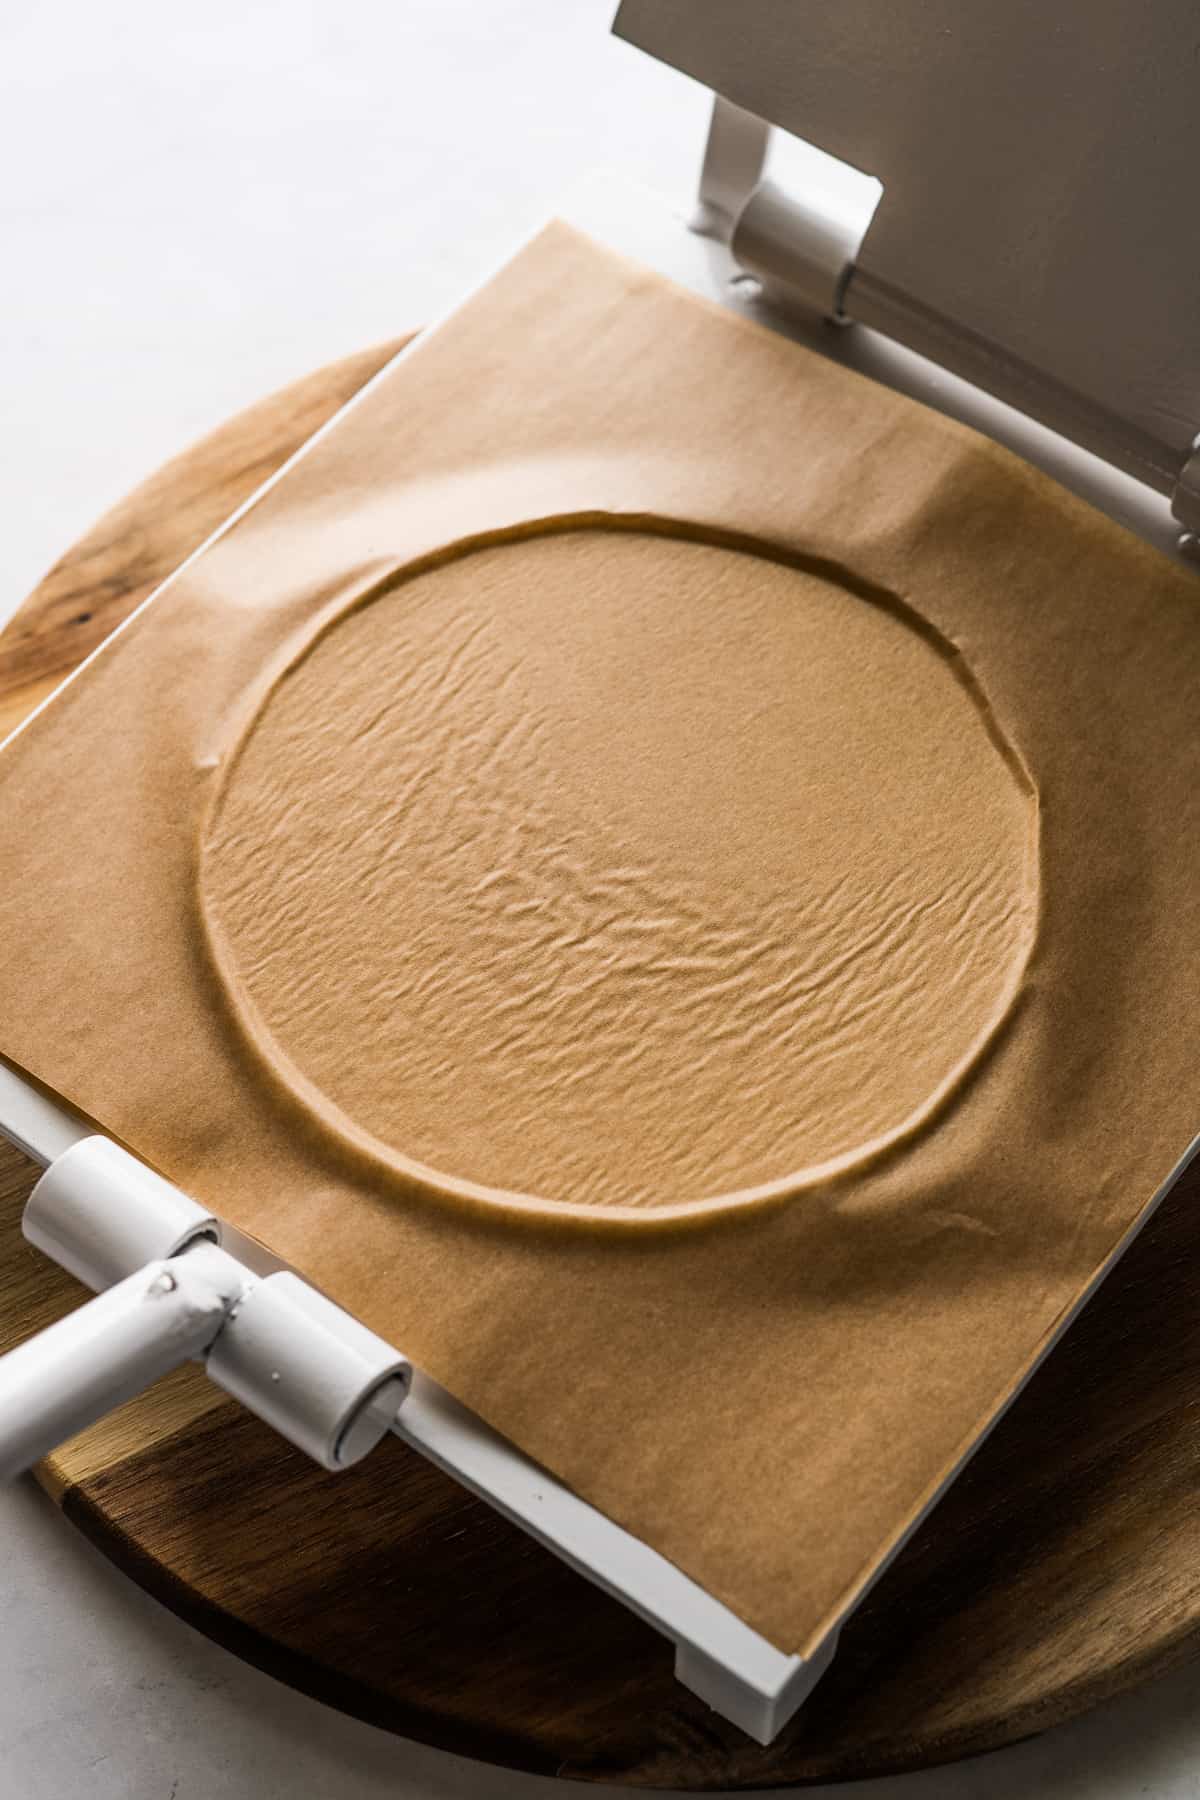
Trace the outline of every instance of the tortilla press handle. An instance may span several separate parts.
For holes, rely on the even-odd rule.
[[[108,1139],[96,1135],[79,1141],[52,1162],[33,1190],[22,1221],[25,1237],[100,1294],[0,1359],[0,1479],[13,1476],[181,1363],[197,1357],[212,1380],[328,1470],[346,1468],[366,1454],[390,1428],[411,1384],[411,1366],[405,1358],[294,1273],[280,1271],[261,1278],[221,1247],[219,1220]]]

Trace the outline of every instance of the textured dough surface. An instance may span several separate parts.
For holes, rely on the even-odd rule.
[[[327,1124],[443,1187],[487,1188],[505,1203],[661,1216],[814,1180],[865,1158],[929,1118],[986,1047],[1017,992],[1036,922],[1036,799],[961,659],[905,606],[778,559],[671,533],[574,527],[473,548],[399,582],[326,627],[272,686],[234,757],[207,825],[200,879],[211,941],[243,1027],[275,1075]]]

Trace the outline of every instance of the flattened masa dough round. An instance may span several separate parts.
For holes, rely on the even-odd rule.
[[[1017,994],[1037,923],[1037,803],[1030,782],[959,656],[903,605],[772,557],[675,534],[586,526],[476,546],[405,577],[327,625],[274,684],[225,767],[202,842],[200,898],[213,956],[243,1030],[266,1068],[336,1137],[439,1191],[512,1208],[653,1219],[745,1203],[826,1180],[922,1128],[979,1059]]]

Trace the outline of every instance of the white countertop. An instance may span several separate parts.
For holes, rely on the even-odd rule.
[[[436,313],[542,218],[576,177],[600,165],[682,197],[695,177],[707,110],[703,92],[606,35],[613,0],[401,0],[397,3],[209,0],[202,12],[135,1],[48,0],[39,7],[0,6],[0,436],[0,620],[4,620],[53,559],[154,466],[246,404],[324,362],[396,334]],[[27,1482],[0,1497],[0,1800],[257,1800],[409,1794],[441,1800],[568,1794],[566,1786],[485,1768],[389,1737],[303,1699],[207,1643],[114,1572]],[[973,1800],[1051,1792],[1063,1800],[1200,1796],[1200,1664],[1035,1741],[968,1765],[854,1788],[858,1800]]]

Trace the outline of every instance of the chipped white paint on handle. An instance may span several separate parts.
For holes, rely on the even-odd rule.
[[[0,1358],[0,1480],[18,1475],[57,1446],[210,1345],[224,1323],[233,1297],[227,1279],[221,1280],[198,1258],[185,1257],[149,1264]]]

